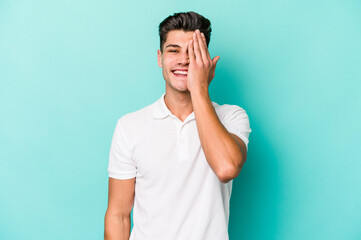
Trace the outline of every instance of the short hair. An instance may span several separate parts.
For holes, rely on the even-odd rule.
[[[209,45],[211,32],[212,31],[211,27],[211,23],[208,19],[197,13],[192,11],[186,12],[175,13],[169,16],[160,23],[159,27],[160,45],[160,49],[163,53],[163,46],[166,41],[168,32],[173,30],[194,31],[197,29],[204,33],[206,41],[207,46]]]

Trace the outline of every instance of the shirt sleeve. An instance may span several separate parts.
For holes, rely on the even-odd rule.
[[[109,156],[109,160],[108,169],[109,177],[117,179],[130,179],[136,177],[136,173],[137,169],[134,160],[132,159],[132,155],[131,151],[129,147],[129,142],[128,142],[121,125],[121,121],[118,120],[113,136]]]
[[[241,138],[245,144],[248,151],[249,136],[250,132],[251,132],[249,118],[245,110],[240,107],[236,105],[227,105],[228,110],[227,111],[224,116],[223,123],[225,127],[228,131],[229,132],[234,134]]]

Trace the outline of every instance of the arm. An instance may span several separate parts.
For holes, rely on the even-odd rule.
[[[198,132],[203,151],[210,166],[222,183],[226,183],[238,176],[246,159],[247,150],[243,141],[236,135],[228,132],[227,130],[219,120],[214,108],[209,97],[208,92],[203,93],[199,92],[192,92],[192,100]]]
[[[108,208],[105,215],[104,240],[129,240],[130,234],[131,222],[130,215],[133,205],[134,201],[135,183],[135,178],[123,180],[113,179],[115,178],[109,178]]]
[[[212,60],[209,54],[204,36],[197,30],[188,45],[188,50],[190,62],[188,73],[187,82],[188,88],[191,94],[193,107],[199,135],[203,151],[210,166],[223,184],[237,177],[246,159],[246,155],[247,151],[244,142],[237,136],[228,132],[219,120],[211,101],[208,92],[208,87],[214,76],[216,64],[219,59],[218,55]]]

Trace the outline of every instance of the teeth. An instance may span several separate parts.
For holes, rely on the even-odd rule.
[[[174,72],[174,73],[179,74],[187,75],[187,71],[181,71],[177,70],[175,71]]]

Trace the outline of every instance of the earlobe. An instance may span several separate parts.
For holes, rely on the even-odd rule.
[[[161,57],[162,59],[162,54],[160,50],[158,48],[157,53],[157,57],[158,65],[161,69],[162,67],[162,61]]]

